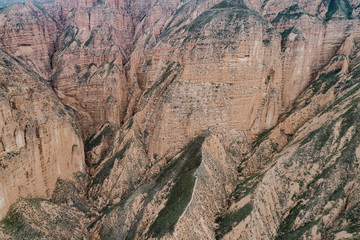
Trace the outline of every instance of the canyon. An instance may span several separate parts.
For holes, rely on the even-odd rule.
[[[360,1],[356,0],[207,0],[45,0],[12,2],[0,0],[0,239],[355,239],[360,238],[360,141],[359,137],[360,21]]]

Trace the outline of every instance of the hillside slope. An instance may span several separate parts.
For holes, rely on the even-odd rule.
[[[359,1],[341,0],[327,1],[247,0],[159,0],[55,1],[27,2],[4,7],[0,11],[0,45],[2,49],[0,101],[5,102],[1,120],[0,163],[9,166],[1,171],[0,208],[0,238],[11,239],[33,238],[38,239],[150,239],[356,239],[359,235],[359,168],[358,115],[360,47]]]

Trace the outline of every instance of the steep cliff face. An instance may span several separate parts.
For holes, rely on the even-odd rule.
[[[87,235],[86,227],[89,223],[89,219],[92,215],[90,211],[91,209],[83,197],[86,191],[85,187],[87,180],[86,174],[82,173],[75,173],[68,180],[58,179],[51,201],[39,198],[25,199],[21,199],[11,206],[9,211],[3,221],[0,227],[0,239],[84,239]]]
[[[151,64],[146,70],[148,85],[144,94],[144,100],[161,97],[155,107],[150,106],[146,118],[150,120],[157,119],[157,122],[149,122],[146,127],[150,133],[149,152],[162,156],[177,150],[196,135],[209,128],[220,135],[222,140],[230,142],[233,137],[241,136],[244,130],[257,129],[262,125],[269,127],[275,123],[279,112],[279,102],[275,96],[276,78],[273,82],[265,83],[272,70],[280,53],[280,37],[272,27],[256,13],[240,5],[232,8],[217,6],[205,12],[175,35],[172,31],[172,25],[163,31],[168,32],[169,36],[163,36],[162,42],[155,47],[155,51],[150,59]],[[249,99],[253,99],[253,105],[244,105]],[[250,70],[255,75],[249,75]],[[269,107],[272,111],[266,112]]]
[[[40,8],[28,2],[24,6],[16,5],[4,11],[3,19],[10,19],[13,24],[6,24],[4,34],[4,46],[12,52],[29,49],[34,49],[33,45],[41,45],[41,58],[31,53],[21,55],[25,58],[33,57],[41,61],[35,62],[31,59],[26,63],[37,68],[38,73],[49,77],[51,68],[51,78],[58,94],[65,103],[78,111],[81,116],[82,133],[87,136],[104,123],[110,122],[118,126],[143,108],[144,102],[151,102],[145,94],[163,75],[170,63],[177,62],[184,71],[176,74],[178,79],[173,85],[179,82],[188,84],[196,78],[201,82],[229,84],[226,74],[237,72],[231,81],[238,86],[243,81],[248,82],[249,75],[246,71],[258,73],[251,78],[257,82],[243,88],[242,101],[252,100],[255,105],[242,110],[248,119],[239,118],[240,124],[235,123],[229,115],[229,121],[236,125],[242,125],[235,131],[250,130],[252,134],[275,125],[278,117],[310,82],[312,75],[329,61],[348,34],[357,30],[356,11],[356,2],[336,1],[330,3],[323,1],[308,2],[300,1],[295,4],[288,1],[256,1],[246,4],[241,1],[179,1],[159,1],[155,2],[133,1],[87,1],[57,1],[42,4]],[[15,31],[21,21],[14,15],[24,11],[23,18],[27,19],[39,15],[34,22],[39,26],[46,26],[42,30],[45,41],[39,37],[29,38],[29,43],[19,46],[10,41],[15,36],[19,39],[29,35],[26,29]],[[189,123],[188,129],[183,129],[181,136],[191,129],[192,134],[180,140],[176,150],[207,127],[215,127],[218,123],[211,121],[207,126],[197,127]],[[163,142],[150,142],[150,152],[163,155],[169,152],[167,148],[163,149]],[[167,129],[153,129],[156,140],[162,133],[174,139]],[[239,105],[241,99],[226,100],[222,105]],[[229,132],[229,126],[221,126],[218,132]],[[219,80],[219,72],[214,73],[220,66],[223,78]],[[233,137],[220,137],[231,143]],[[212,53],[208,54],[203,48],[210,49]],[[192,72],[200,73],[207,72],[198,76]],[[200,114],[205,120],[207,114]],[[226,46],[231,43],[233,49]],[[41,59],[47,55],[50,59]],[[261,85],[257,79],[263,79]],[[216,95],[215,90],[207,89],[212,92]],[[213,71],[208,71],[204,65]],[[174,53],[169,57],[168,52]]]
[[[213,238],[214,234],[211,228],[215,213],[224,206],[224,198],[234,186],[234,164],[226,157],[226,153],[219,141],[215,136],[207,132],[194,139],[172,159],[169,160],[169,164],[158,173],[153,180],[140,186],[129,196],[107,208],[95,226],[95,230],[92,235],[94,239],[117,238],[139,238],[143,239],[151,237],[156,238],[162,237],[171,238]],[[188,228],[194,229],[191,231],[183,231]],[[121,161],[127,161],[124,157]]]
[[[25,67],[12,56],[1,50],[0,55],[1,59],[0,66],[0,111],[1,115],[0,122],[0,153],[1,163],[6,166],[0,169],[0,217],[3,218],[11,204],[19,198],[41,197],[45,198],[50,197],[58,177],[67,178],[75,172],[84,170],[84,153],[82,140],[79,136],[79,130],[71,118],[72,111],[68,111],[60,102],[48,84],[36,74]]]
[[[9,166],[3,171],[8,181],[15,183],[5,191],[12,191],[10,201],[6,203],[4,210],[19,197],[51,197],[50,201],[25,199],[14,204],[0,225],[0,238],[45,237],[100,239],[217,239],[313,239],[328,238],[332,239],[355,238],[359,236],[358,201],[359,192],[357,127],[359,46],[359,1],[338,0],[334,1],[239,0],[135,1],[120,0],[98,1],[93,0],[65,1],[56,0],[38,5],[30,3],[8,7],[2,10],[1,43],[6,50],[14,54],[22,49],[21,37],[31,49],[47,49],[46,59],[23,50],[17,60],[5,54],[2,66],[15,74],[11,75],[20,87],[3,85],[4,107],[3,135],[0,146],[4,154],[1,163]],[[57,98],[46,83],[22,69],[31,69],[50,80]],[[82,170],[83,150],[86,154],[87,175],[72,173]],[[29,180],[40,189],[22,190]],[[27,26],[16,31],[16,23],[28,20]],[[34,25],[45,26],[30,37]],[[76,133],[87,139],[83,145]],[[22,14],[20,20],[15,20],[18,11]],[[35,213],[36,219],[31,220],[30,211]],[[19,94],[23,85],[27,94]],[[41,85],[35,89],[31,84]]]
[[[313,118],[322,111],[323,111],[329,102],[336,97],[337,89],[334,91],[328,91],[336,84],[348,74],[350,70],[351,53],[354,47],[354,40],[353,36],[349,36],[329,63],[322,71],[317,74],[316,81],[312,83],[310,88],[303,92],[292,105],[289,111],[281,117],[279,123],[269,131],[265,131],[259,135],[253,143],[252,151],[249,151],[241,165],[242,173],[244,175],[254,174],[257,171],[277,152],[283,149],[292,137],[305,123]],[[326,84],[324,89],[320,92],[322,85]]]
[[[1,24],[0,39],[0,46],[8,52],[30,67],[39,74],[44,77],[48,77],[51,72],[51,56],[55,49],[55,43],[57,35],[57,23],[45,12],[37,6],[28,1],[26,3],[19,5],[15,5],[0,11],[0,20]]]
[[[135,109],[149,134],[147,144],[150,155],[156,154],[162,156],[173,154],[192,138],[210,127],[219,137],[223,144],[237,152],[243,152],[248,139],[264,130],[272,127],[277,123],[278,119],[310,82],[318,71],[328,63],[349,34],[358,32],[358,21],[345,19],[330,20],[326,22],[321,16],[312,15],[299,5],[289,6],[285,4],[276,17],[272,19],[264,14],[265,18],[240,1],[227,1],[206,5],[196,2],[190,1],[180,7],[166,24],[156,43],[153,39],[155,34],[147,34],[146,40],[139,40],[130,61],[131,65],[129,77],[135,76],[142,91]],[[195,14],[199,9],[204,11],[200,14]],[[138,57],[145,51],[144,58]],[[159,31],[156,24],[153,31]],[[194,4],[200,8],[193,8]]]
[[[311,109],[316,103],[321,109],[317,115],[297,131],[286,148],[278,154],[274,155],[263,169],[240,183],[232,195],[232,203],[227,211],[217,221],[219,225],[217,232],[218,236],[227,239],[256,239],[260,237],[282,239],[355,239],[359,237],[359,220],[358,216],[359,206],[359,146],[357,130],[358,124],[359,77],[358,72],[359,64],[358,45],[352,48],[352,55],[342,55],[343,59],[350,56],[349,72],[332,71],[324,73],[319,78],[304,95],[303,100],[298,102],[301,106],[306,100]],[[335,99],[322,106],[322,102],[312,103],[316,100],[328,97],[336,93]],[[293,112],[292,116],[304,112],[304,105]],[[330,65],[328,71],[334,66]]]
[[[128,99],[129,86],[123,66],[127,60],[126,57],[131,46],[130,43],[133,33],[133,27],[131,18],[125,10],[118,9],[109,4],[101,3],[94,3],[94,5],[80,7],[72,10],[67,14],[63,24],[62,32],[57,40],[57,50],[54,54],[53,59],[53,74],[52,79],[54,84],[55,90],[64,102],[78,111],[82,116],[81,121],[82,129],[86,136],[96,128],[108,121],[119,127],[122,122]]]
[[[246,3],[254,9],[262,13],[268,18],[272,19],[276,17],[278,13],[290,7],[295,4],[304,8],[308,13],[312,15],[316,15],[326,20],[334,19],[350,19],[357,16],[358,12],[358,8],[359,0],[337,0],[333,1],[319,0],[313,0],[315,1],[307,0],[288,1],[278,0],[257,0],[255,1],[246,1]]]

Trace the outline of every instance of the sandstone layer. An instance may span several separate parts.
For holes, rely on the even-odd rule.
[[[357,239],[359,235],[359,220],[358,216],[359,206],[359,167],[358,114],[359,93],[358,78],[359,57],[357,44],[353,49],[350,66],[350,72],[337,81],[328,89],[330,81],[320,85],[315,85],[311,87],[320,86],[321,94],[326,94],[326,91],[335,91],[337,96],[315,117],[309,121],[295,133],[287,147],[282,151],[274,156],[263,170],[246,179],[240,184],[232,195],[232,203],[226,213],[218,219],[219,225],[217,232],[219,236],[225,239],[256,239],[260,238],[273,239]],[[313,87],[310,91],[315,92]]]
[[[50,197],[58,177],[67,178],[75,172],[84,170],[84,152],[83,143],[79,134],[79,130],[71,116],[75,112],[69,111],[61,103],[47,82],[38,75],[25,67],[13,57],[1,49],[0,72],[0,103],[0,129],[1,133],[0,144],[0,159],[5,168],[0,168],[0,218],[4,217],[11,204],[19,198],[41,197],[45,198]]]
[[[0,148],[3,152],[6,178],[14,182],[7,191],[14,191],[4,210],[19,197],[39,197],[48,199],[23,199],[14,204],[0,225],[0,238],[21,238],[27,235],[34,238],[115,239],[319,239],[356,239],[359,235],[358,203],[359,192],[358,91],[359,71],[359,1],[337,0],[331,1],[243,0],[170,0],[147,1],[139,0],[79,1],[56,0],[39,4],[27,3],[6,7],[0,11],[0,45],[14,57],[5,54],[4,70],[19,73],[9,75],[9,81],[19,82],[20,87],[4,85],[4,131]],[[24,193],[24,175],[38,187]],[[84,151],[86,156],[86,174],[74,172],[83,170]],[[51,230],[55,218],[59,221],[55,232]],[[26,94],[21,94],[19,88],[26,88]],[[35,220],[28,214],[35,211]]]

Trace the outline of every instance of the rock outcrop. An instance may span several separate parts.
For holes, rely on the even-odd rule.
[[[50,16],[40,8],[31,2],[27,1],[26,3],[13,6],[0,11],[0,21],[1,25],[0,38],[0,47],[7,51],[10,54],[14,56],[27,65],[34,71],[46,78],[51,74],[52,68],[52,63],[51,59],[52,55],[55,50],[55,43],[58,32],[57,22]]]
[[[249,139],[266,129],[273,127],[299,94],[308,86],[314,75],[328,63],[350,33],[358,34],[358,21],[345,19],[324,21],[321,17],[312,15],[299,5],[284,6],[274,19],[265,17],[251,9],[241,1],[225,1],[205,7],[202,2],[197,3],[194,9],[194,1],[189,1],[177,10],[166,24],[157,42],[153,42],[153,35],[147,34],[146,40],[140,40],[131,56],[129,78],[136,76],[141,91],[138,104],[134,104],[136,115],[141,121],[145,121],[144,125],[149,135],[147,143],[149,153],[164,156],[173,154],[196,135],[209,128],[217,134],[222,143],[237,153],[246,152],[246,146]],[[195,14],[199,9],[204,11],[200,14]],[[145,51],[143,59],[138,57]],[[133,111],[130,103],[128,111]]]
[[[360,221],[358,217],[359,205],[359,157],[358,150],[360,145],[357,132],[359,116],[358,111],[359,96],[358,73],[359,62],[358,45],[352,48],[350,67],[350,73],[340,78],[340,72],[326,74],[327,81],[323,82],[324,74],[315,82],[308,91],[315,95],[319,92],[321,96],[310,98],[310,101],[325,97],[328,91],[336,94],[335,99],[329,101],[321,111],[296,132],[289,144],[279,154],[275,154],[263,169],[242,181],[233,193],[231,198],[232,202],[227,212],[218,219],[219,226],[217,230],[218,236],[224,239],[256,239],[260,238],[271,239],[355,239],[359,237],[359,225]],[[293,114],[304,112],[303,108],[299,107]]]
[[[58,177],[66,178],[76,171],[85,171],[83,143],[80,136],[79,130],[71,116],[75,112],[63,106],[47,82],[34,72],[29,69],[3,50],[0,50],[0,117],[0,159],[5,168],[0,168],[0,218],[4,217],[11,204],[19,198],[27,198],[38,197],[47,198],[51,195]]]
[[[156,175],[153,180],[140,186],[129,196],[107,208],[102,216],[96,224],[92,237],[96,239],[115,238],[127,238],[131,239],[138,238],[144,239],[150,237],[154,238],[165,237],[188,239],[189,238],[215,238],[211,227],[215,215],[225,204],[225,197],[234,186],[234,163],[227,158],[225,151],[217,138],[208,131],[193,140],[169,162],[169,164]],[[194,231],[183,231],[190,228]]]
[[[0,10],[0,46],[11,54],[2,53],[2,108],[0,153],[2,157],[0,164],[9,166],[0,172],[10,184],[0,186],[8,192],[5,199],[0,227],[0,238],[45,237],[100,239],[301,239],[349,239],[359,237],[359,182],[358,101],[360,21],[358,0],[300,0],[296,1],[278,0],[160,0],[156,1],[134,0],[92,0],[66,1],[55,0],[51,2],[18,4]],[[24,198],[13,205],[5,217],[5,212],[18,197]],[[58,218],[58,227],[52,232],[54,220]],[[32,210],[37,219],[32,220],[29,214]],[[84,154],[87,167],[84,174]]]
[[[127,60],[126,56],[131,48],[131,41],[133,34],[133,26],[131,18],[127,12],[121,8],[118,9],[109,4],[101,3],[94,3],[94,5],[86,5],[77,7],[67,13],[66,17],[63,21],[63,27],[60,35],[57,40],[57,46],[53,58],[53,73],[52,80],[56,91],[62,101],[77,110],[81,116],[81,124],[84,135],[88,137],[94,132],[94,127],[97,128],[106,122],[110,122],[120,127],[124,117],[128,99],[129,86],[123,66]],[[66,5],[66,3],[61,3],[61,5]]]

